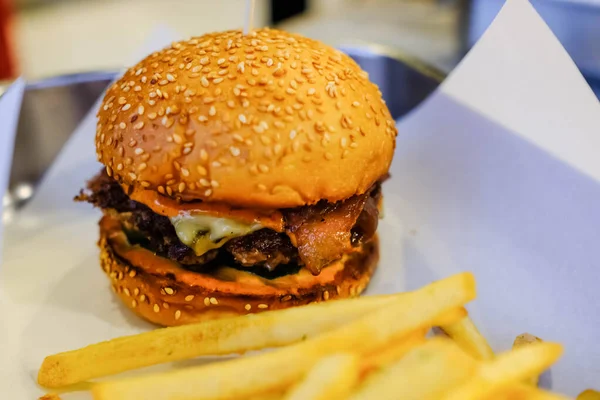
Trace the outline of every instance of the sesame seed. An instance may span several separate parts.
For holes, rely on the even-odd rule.
[[[203,57],[205,58],[200,59],[200,64],[203,65],[208,65],[210,62],[208,57]]]
[[[170,305],[168,303],[164,302],[163,304],[163,308],[165,309],[169,309],[170,307]]]
[[[203,178],[199,180],[199,182],[202,186],[209,187],[210,185],[210,184],[209,180]]]
[[[216,109],[214,105],[210,107],[209,111],[209,115],[211,116],[215,116],[216,114]]]
[[[208,160],[208,154],[205,149],[202,149],[200,152],[200,154],[201,160],[206,161]]]
[[[239,114],[238,118],[240,122],[242,122],[244,124],[248,123],[247,122],[246,116],[243,114]]]
[[[214,102],[215,99],[212,97],[205,97],[203,100],[204,104],[210,104],[210,103]]]
[[[212,189],[207,189],[204,193],[205,197],[210,197],[212,194]]]
[[[268,308],[268,305],[266,304],[259,304],[257,307],[261,309],[265,309]]]
[[[209,306],[210,304],[210,299],[207,297],[205,297],[204,300],[204,304],[205,306]]]
[[[229,100],[228,102],[227,100],[227,106],[230,108],[234,108],[235,106],[235,102],[233,100]]]
[[[135,277],[137,273],[136,270],[131,270],[129,274],[129,276],[133,278],[134,277]]]
[[[217,60],[217,64],[219,65],[223,64],[226,60],[223,58],[221,58]]]
[[[139,115],[143,115],[145,110],[144,106],[142,105],[141,104],[138,108],[138,113]]]
[[[184,182],[181,182],[178,186],[178,190],[181,194],[182,193],[185,191],[186,185]]]
[[[160,309],[159,305],[158,304],[154,304],[153,309],[153,310],[155,313],[159,313]]]
[[[360,102],[356,101],[355,101],[351,104],[355,107],[356,107],[360,106]]]
[[[234,146],[231,146],[230,149],[231,154],[236,157],[240,155],[240,149]]]
[[[175,319],[178,320],[179,320],[181,316],[181,312],[180,310],[176,310],[175,313]]]
[[[217,305],[218,303],[217,299],[215,297],[211,297],[210,299],[210,303],[214,305]]]
[[[294,94],[297,92],[292,88],[287,88],[286,91],[286,93],[290,94]]]
[[[126,296],[130,297],[131,295],[131,294],[128,288],[124,288],[124,292]]]
[[[153,120],[157,117],[157,113],[155,112],[150,113],[148,114],[148,118],[151,120]]]
[[[204,122],[208,121],[208,118],[207,117],[203,115],[200,115],[199,114],[198,119],[200,122]]]
[[[193,300],[195,296],[193,295],[189,295],[184,298],[184,300],[188,302]]]
[[[208,87],[209,86],[209,82],[207,78],[205,77],[207,76],[202,76],[201,80],[199,81],[201,81],[201,85],[204,87]]]
[[[333,155],[331,153],[327,152],[325,154],[325,159],[327,160],[331,160],[333,159]]]
[[[245,306],[245,310],[250,311],[251,309],[251,304],[246,304]]]
[[[118,100],[118,104],[120,105],[124,105],[126,103],[126,99],[124,97],[120,97]]]
[[[141,121],[139,122],[132,127],[136,130],[139,130],[143,128],[144,127],[144,123],[145,122]]]
[[[122,121],[119,125],[120,130],[121,129],[125,129],[126,128],[126,124],[123,122]]]
[[[137,302],[134,298],[131,302],[131,304],[132,308],[136,308],[138,303]]]
[[[188,177],[190,175],[189,170],[185,168],[181,168],[181,174],[186,177]]]
[[[265,173],[269,172],[269,167],[267,165],[263,164],[259,164],[258,167],[261,172]]]
[[[175,77],[171,74],[167,74],[166,77],[169,82],[173,82],[175,81]]]
[[[326,291],[324,291],[323,295],[323,299],[326,300],[330,299],[329,298],[329,293],[326,289]]]
[[[136,180],[137,179],[137,175],[134,173],[131,172],[128,174],[129,176],[132,180]]]

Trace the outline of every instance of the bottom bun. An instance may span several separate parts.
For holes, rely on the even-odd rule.
[[[375,269],[379,256],[378,242],[376,237],[322,270],[318,277],[303,268],[297,273],[271,279],[267,279],[246,271],[226,266],[211,269],[209,273],[193,272],[183,268],[176,262],[160,256],[140,246],[130,244],[119,222],[110,216],[104,216],[100,222],[100,259],[103,270],[110,278],[113,290],[127,307],[146,320],[165,326],[183,325],[199,321],[291,307],[326,300],[358,296],[366,288]]]

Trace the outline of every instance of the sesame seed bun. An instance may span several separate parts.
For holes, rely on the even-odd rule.
[[[97,157],[106,166],[108,173],[123,184],[186,200],[203,200],[247,207],[285,208],[313,204],[320,200],[335,202],[363,193],[387,172],[391,162],[397,134],[393,120],[377,87],[350,57],[317,41],[277,30],[259,29],[244,37],[240,30],[214,33],[175,43],[167,49],[152,54],[126,72],[122,78],[109,88],[99,112],[96,139]]]
[[[187,271],[174,262],[159,256],[148,250],[130,244],[118,221],[105,215],[100,222],[100,257],[102,269],[110,279],[113,290],[127,307],[146,320],[164,326],[182,325],[205,320],[285,308],[325,300],[358,296],[368,284],[379,257],[377,238],[361,246],[358,250],[327,266],[318,276],[314,276],[304,268],[298,273],[273,279],[265,279],[251,273],[224,266],[208,274]]]

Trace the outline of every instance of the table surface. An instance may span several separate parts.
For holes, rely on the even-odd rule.
[[[16,56],[23,74],[29,78],[39,78],[73,72],[115,68],[126,63],[131,53],[158,24],[170,25],[185,36],[198,35],[210,31],[236,28],[243,25],[245,0],[222,0],[216,1],[170,0],[168,10],[164,0],[105,0],[54,2],[45,6],[27,8],[17,13],[15,23]],[[455,33],[457,14],[455,7],[436,0],[328,0],[327,2],[313,1],[314,8],[311,14],[289,21],[282,27],[320,39],[333,45],[361,40],[383,44],[404,50],[447,70],[455,63],[458,42]],[[257,0],[256,26],[264,26],[269,17],[267,1]],[[124,18],[115,30],[115,18]]]

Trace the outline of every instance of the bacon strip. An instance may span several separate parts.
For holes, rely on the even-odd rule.
[[[298,250],[300,258],[313,275],[318,275],[323,267],[332,262],[339,259],[345,254],[352,250],[352,231],[365,207],[368,209],[369,219],[367,226],[358,234],[362,234],[368,239],[373,235],[377,225],[378,214],[376,205],[378,200],[371,196],[371,191],[361,195],[354,196],[342,202],[334,203],[320,203],[316,205],[287,210],[284,213],[287,226],[287,233]],[[375,207],[371,204],[367,207],[367,202],[375,204]]]

